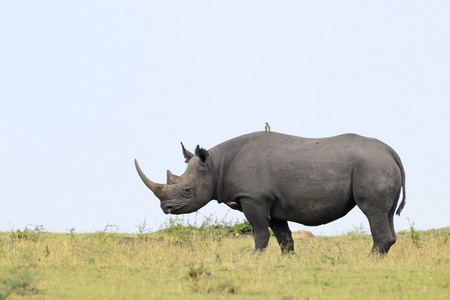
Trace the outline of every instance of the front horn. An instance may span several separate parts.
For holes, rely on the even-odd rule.
[[[159,198],[160,198],[164,195],[165,185],[161,184],[155,183],[146,177],[146,175],[142,172],[136,159],[135,160],[135,166],[140,177],[146,186]]]

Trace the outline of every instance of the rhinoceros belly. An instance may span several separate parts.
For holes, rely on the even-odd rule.
[[[295,222],[310,226],[320,225],[325,224],[340,218],[348,213],[356,204],[353,198],[351,186],[351,180],[344,180],[338,176],[335,180],[325,179],[318,179],[303,180],[289,188],[285,186],[284,190],[274,193],[275,200],[272,206],[271,215],[276,218]]]
[[[315,226],[325,224],[331,222],[340,218],[347,214],[356,204],[352,197],[347,199],[339,201],[335,200],[336,199],[313,201],[303,200],[292,203],[281,203],[277,198],[275,201],[271,213],[272,217],[295,222],[309,226]]]

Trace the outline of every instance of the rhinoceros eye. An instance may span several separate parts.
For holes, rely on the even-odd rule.
[[[193,194],[194,190],[194,188],[190,187],[185,187],[183,190],[184,194],[189,196]]]

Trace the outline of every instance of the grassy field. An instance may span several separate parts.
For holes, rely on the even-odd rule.
[[[28,299],[224,299],[399,299],[450,299],[449,272],[450,265],[449,228],[417,232],[411,225],[411,231],[398,233],[398,240],[387,256],[383,258],[369,254],[372,243],[370,236],[358,230],[343,236],[295,239],[296,254],[292,255],[282,255],[274,237],[270,241],[268,249],[264,253],[253,254],[253,237],[242,233],[237,236],[239,230],[246,230],[246,224],[238,224],[232,227],[218,224],[195,228],[174,220],[165,230],[154,233],[146,233],[145,224],[139,227],[138,234],[126,235],[106,231],[88,234],[68,233],[64,234],[46,233],[42,227],[0,234],[0,299],[15,299],[24,296]]]

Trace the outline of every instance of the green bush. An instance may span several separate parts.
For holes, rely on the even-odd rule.
[[[43,225],[31,225],[29,226],[34,226],[34,229],[30,229],[29,230],[28,225],[23,231],[19,229],[15,231],[11,231],[10,236],[13,241],[16,240],[22,240],[20,239],[26,240],[37,241],[45,231]]]

